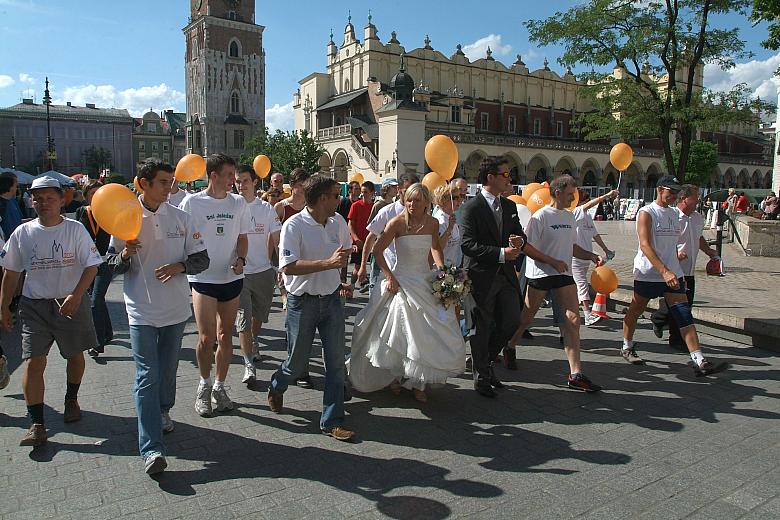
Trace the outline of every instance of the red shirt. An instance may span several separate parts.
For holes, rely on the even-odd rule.
[[[748,210],[749,206],[749,199],[744,195],[743,195],[738,198],[735,206],[735,210],[738,212],[744,213]]]
[[[353,227],[357,235],[357,237],[361,242],[365,242],[368,232],[366,228],[373,205],[373,201],[367,203],[362,198],[352,204],[349,211],[348,218],[349,221],[353,222]]]

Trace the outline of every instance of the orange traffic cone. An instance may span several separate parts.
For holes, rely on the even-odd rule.
[[[607,295],[601,293],[597,293],[591,311],[592,315],[596,315],[603,319],[611,319],[607,312]]]

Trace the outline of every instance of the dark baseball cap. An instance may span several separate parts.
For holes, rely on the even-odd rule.
[[[674,192],[679,192],[681,189],[681,184],[676,177],[670,175],[666,175],[661,177],[656,184],[656,188],[665,188],[670,190]]]

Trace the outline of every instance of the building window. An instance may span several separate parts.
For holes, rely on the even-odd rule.
[[[536,135],[541,135],[541,120],[539,119],[534,119],[533,128],[533,134]]]
[[[512,134],[516,133],[517,128],[516,127],[516,116],[512,115],[511,114],[508,118],[507,129],[508,133],[512,133]]]
[[[200,130],[196,130],[195,139],[197,149],[198,148],[202,148],[202,134]]]
[[[239,58],[240,56],[240,52],[238,43],[236,40],[232,40],[229,45],[229,57],[234,58]]]
[[[169,145],[166,143],[164,143],[163,146],[163,151],[169,151]]]
[[[142,152],[139,152],[139,160],[142,160],[146,159],[146,153]]]
[[[150,132],[157,132],[157,127],[156,123],[150,122],[148,123],[147,124],[147,131]]]
[[[231,95],[230,104],[230,112],[236,114],[240,112],[240,108],[239,97],[237,92],[233,92]]]
[[[556,124],[556,133],[557,137],[562,138],[563,136],[564,130],[564,126],[562,121],[557,121]]]
[[[140,141],[138,147],[139,151],[145,151],[145,142],[142,141],[141,143]]]
[[[166,153],[163,153],[163,161],[167,163],[171,162],[170,161],[170,154]]]
[[[344,92],[348,92],[350,89],[350,84],[348,79],[346,79],[344,85]]]
[[[481,112],[480,115],[480,128],[483,130],[488,130],[489,122],[489,114],[485,112]]]
[[[153,142],[152,145],[152,152],[157,152],[158,150],[158,144],[157,142]]]
[[[237,15],[236,11],[232,10],[228,11],[228,18],[231,20],[237,20]]]
[[[453,123],[461,123],[461,107],[459,106],[452,106],[451,109],[451,119]]]
[[[244,131],[242,130],[234,130],[234,148],[239,149],[243,149],[244,147]]]
[[[188,127],[187,132],[187,148],[192,149],[193,145],[192,133],[192,129]]]

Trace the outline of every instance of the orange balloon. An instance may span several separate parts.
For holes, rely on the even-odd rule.
[[[574,199],[572,203],[567,209],[571,211],[573,211],[577,206],[578,205],[580,196],[579,189],[575,189],[574,198]]]
[[[597,293],[605,294],[609,294],[618,288],[618,280],[615,272],[610,268],[604,265],[594,269],[591,275],[591,285]]]
[[[522,193],[522,197],[528,201],[533,192],[543,187],[540,183],[533,182],[533,183],[528,184],[523,188]]]
[[[253,168],[257,176],[262,179],[266,178],[269,174],[271,170],[271,162],[269,158],[265,155],[260,155],[256,156],[253,162]]]
[[[610,155],[610,161],[615,168],[619,171],[624,171],[630,166],[633,160],[633,150],[627,143],[618,143],[611,148]]]
[[[351,182],[357,182],[362,185],[364,181],[364,176],[359,172],[353,172],[349,180]]]
[[[439,176],[446,181],[451,179],[454,175],[458,162],[458,152],[457,147],[450,137],[441,134],[433,136],[426,144],[425,149],[425,159],[432,171],[437,172]]]
[[[446,180],[440,175],[436,172],[432,171],[425,175],[421,183],[432,193],[440,186],[446,185]]]
[[[528,207],[532,214],[550,203],[552,199],[550,193],[549,188],[542,188],[533,192],[533,193],[527,203],[527,207]]]
[[[203,178],[206,174],[206,163],[204,158],[197,154],[187,154],[178,161],[175,171],[175,177],[178,182],[191,182]]]
[[[515,194],[508,197],[508,200],[512,201],[516,204],[519,204],[524,205],[528,202],[522,196]]]
[[[113,183],[100,187],[93,196],[91,206],[93,214],[99,226],[112,235],[123,240],[131,240],[136,239],[141,229],[142,221],[142,212],[141,205],[136,195],[124,185]]]
[[[549,186],[550,186],[548,181],[544,181],[546,182],[542,183],[542,186],[545,187],[549,188]]]
[[[134,177],[133,183],[136,193],[139,194],[143,193],[143,189],[140,184],[140,183],[138,176]]]

